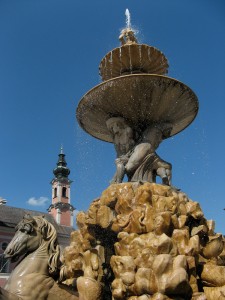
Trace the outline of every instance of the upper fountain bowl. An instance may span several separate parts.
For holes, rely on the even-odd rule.
[[[169,65],[167,60],[164,54],[160,51],[154,47],[143,44],[138,44],[135,42],[130,43],[126,43],[120,47],[114,49],[108,53],[106,55],[100,62],[99,71],[103,81],[111,79],[117,77],[130,74],[139,74],[139,73],[163,75],[167,74]]]

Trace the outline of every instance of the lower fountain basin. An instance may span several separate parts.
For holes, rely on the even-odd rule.
[[[172,126],[172,131],[168,137],[176,134],[184,129],[193,121],[197,114],[198,110],[198,101],[197,97],[191,89],[181,82],[172,78],[166,76],[149,74],[132,74],[113,78],[98,85],[86,93],[81,100],[77,108],[76,114],[79,124],[85,131],[94,137],[109,142],[113,142],[112,137],[106,125],[106,121],[111,117],[123,117],[130,123],[131,127],[144,129],[151,124],[169,122]]]

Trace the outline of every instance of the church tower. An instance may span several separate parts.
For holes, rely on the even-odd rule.
[[[52,186],[52,203],[48,209],[49,212],[54,218],[59,225],[69,226],[73,227],[73,212],[75,208],[71,205],[70,200],[70,186],[72,182],[68,177],[70,170],[67,165],[65,158],[65,154],[63,153],[63,149],[61,146],[61,150],[58,158],[57,167],[53,171],[54,176],[55,176],[51,182]]]

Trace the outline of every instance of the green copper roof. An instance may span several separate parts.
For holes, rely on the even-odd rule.
[[[57,166],[53,171],[54,174],[57,179],[68,178],[69,173],[70,175],[70,170],[67,166],[67,164],[65,158],[65,153],[64,155],[63,150],[61,146],[61,151],[59,155],[57,156],[59,156],[57,164]]]

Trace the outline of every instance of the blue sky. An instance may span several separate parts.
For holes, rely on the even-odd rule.
[[[139,32],[138,41],[157,47],[167,56],[170,66],[168,76],[178,79],[190,87],[198,95],[200,109],[197,118],[186,130],[162,143],[157,151],[161,157],[173,164],[173,184],[187,193],[190,198],[199,201],[207,219],[215,219],[217,231],[225,233],[224,221],[225,213],[225,143],[224,139],[225,119],[225,0],[138,0],[91,1],[83,0],[0,0],[0,137],[1,141],[0,154],[0,196],[6,199],[8,205],[45,211],[50,204],[52,171],[56,164],[61,144],[64,148],[73,183],[71,187],[72,203],[79,210],[86,210],[93,199],[99,196],[106,187],[114,172],[114,162],[115,154],[113,145],[95,139],[84,132],[77,124],[75,113],[78,102],[86,92],[101,82],[98,72],[98,65],[105,54],[119,45],[118,37],[120,31],[125,25],[125,9],[129,8],[131,15],[131,23]],[[26,201],[32,198],[31,205]]]

